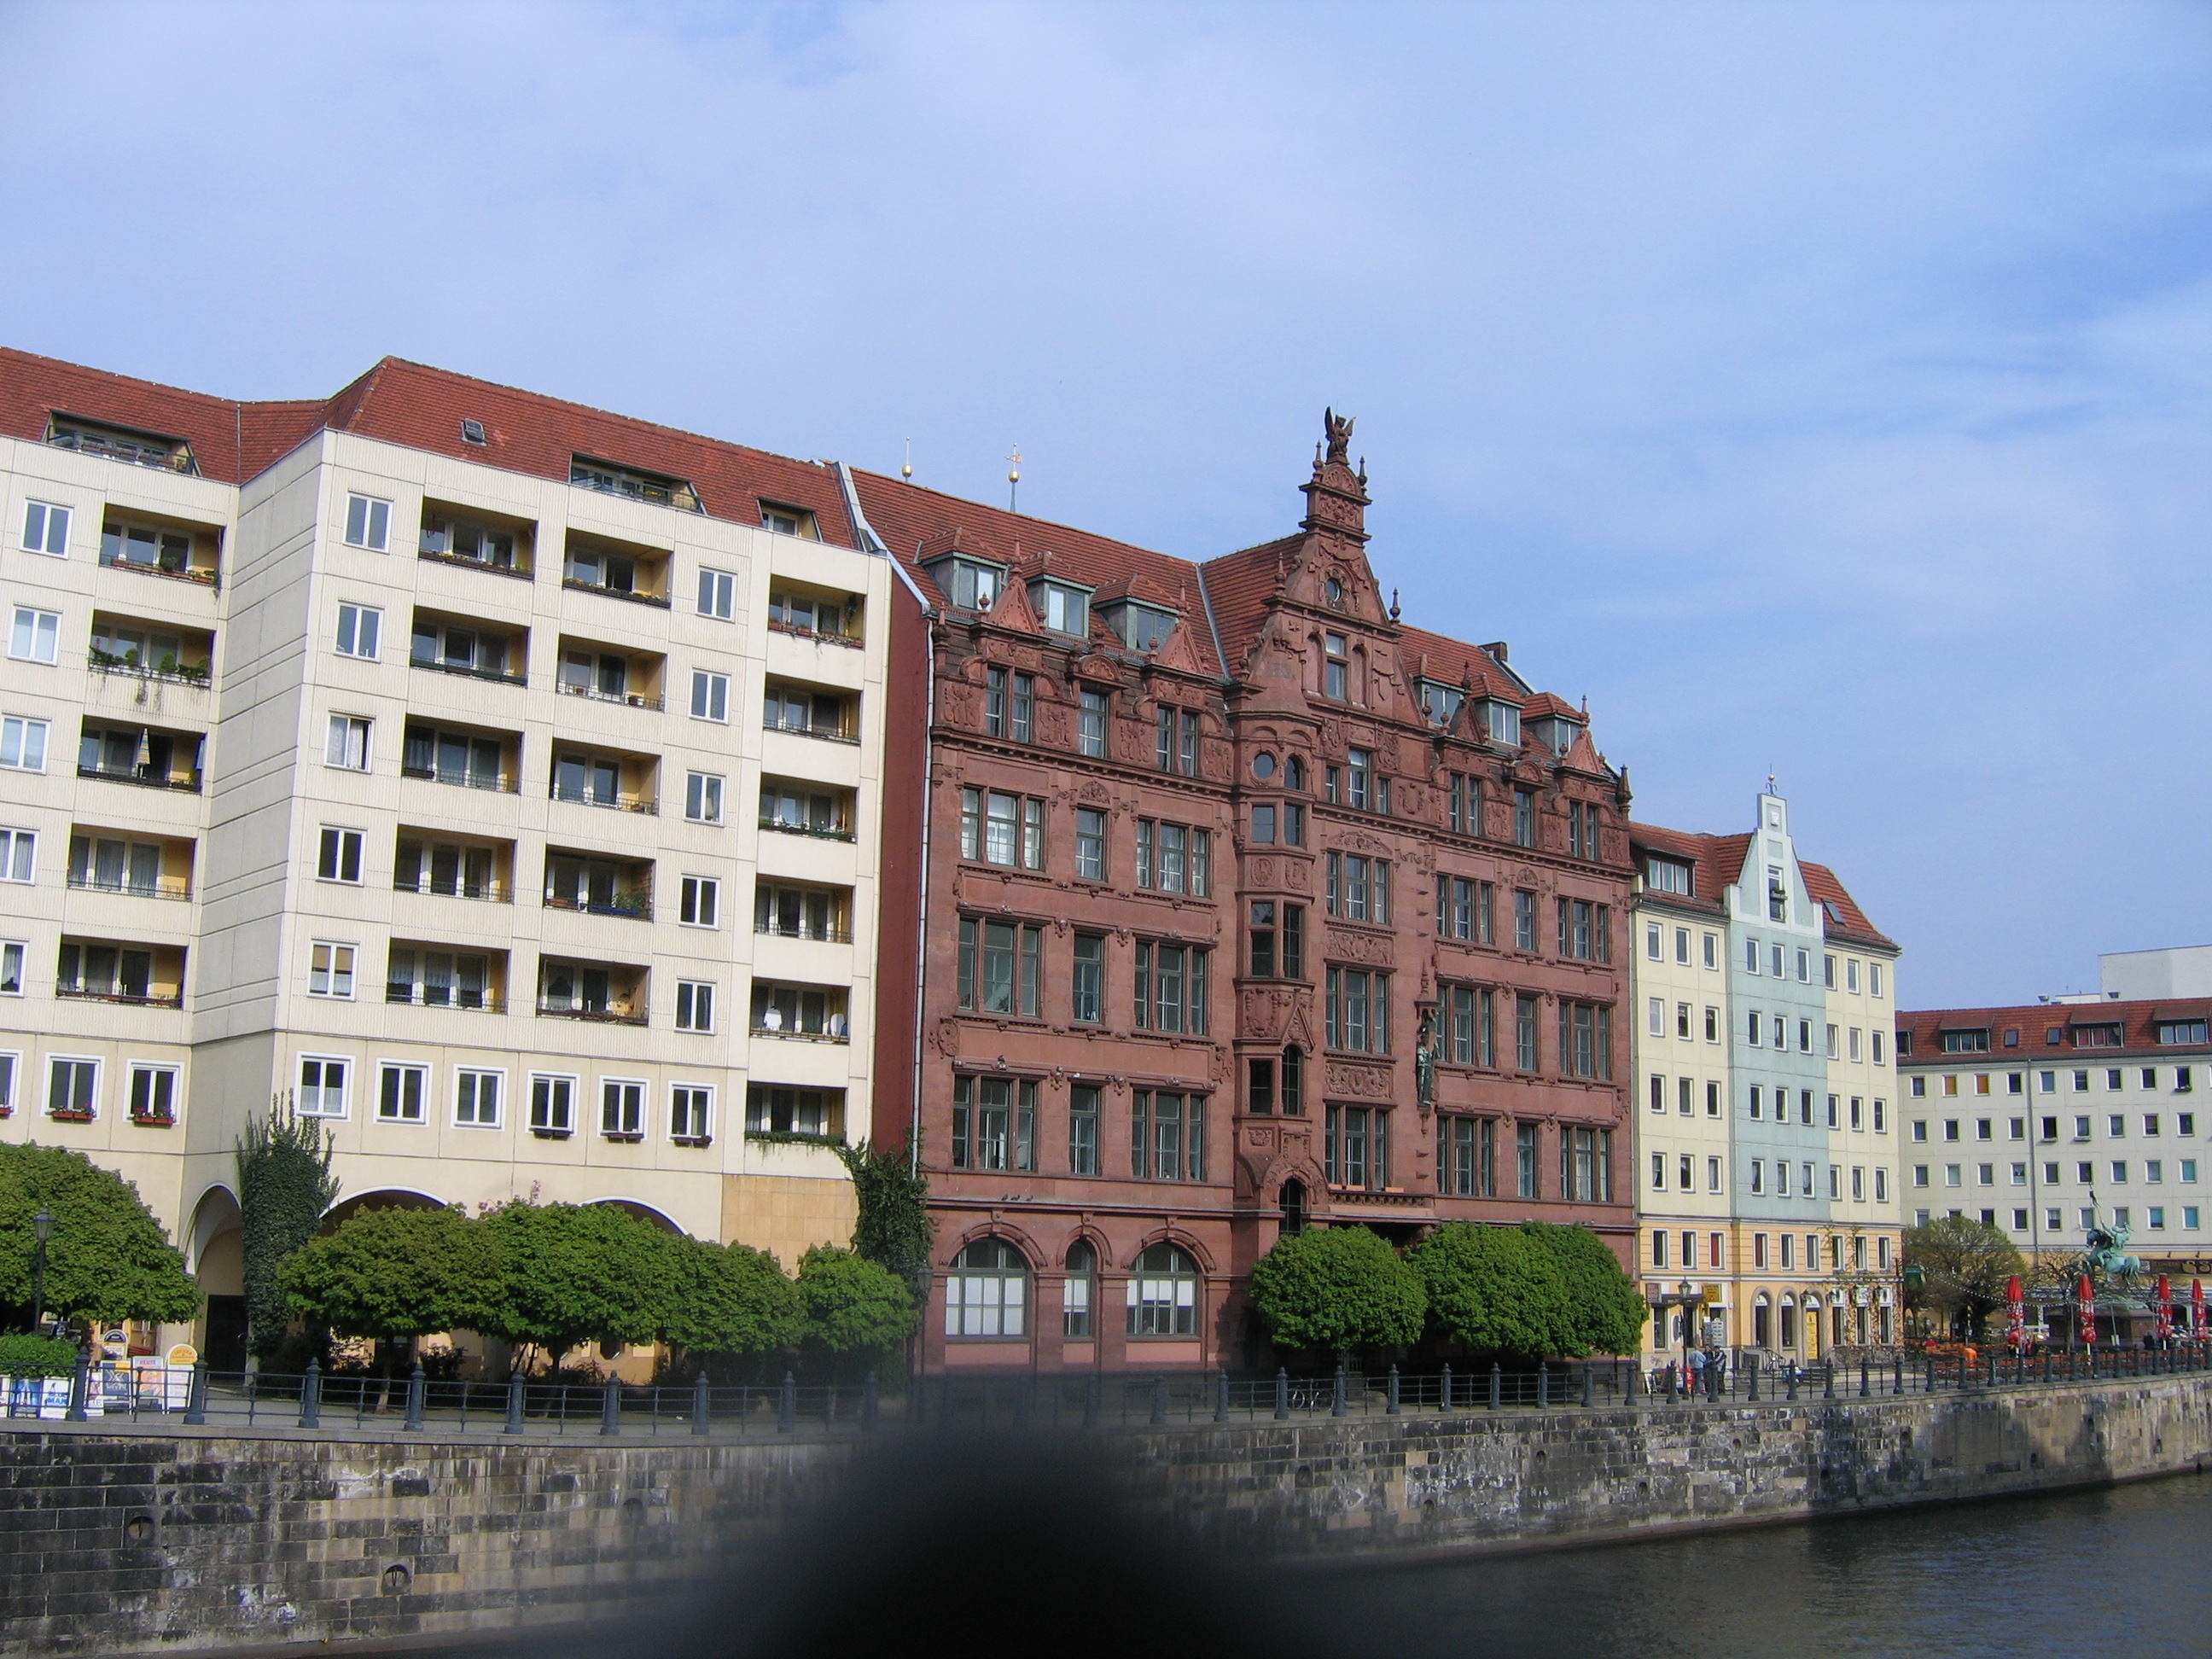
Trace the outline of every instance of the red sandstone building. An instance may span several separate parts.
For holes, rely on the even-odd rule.
[[[1316,1222],[1363,1222],[1401,1240],[1445,1219],[1589,1224],[1627,1260],[1634,1238],[1626,1097],[1627,787],[1594,748],[1584,712],[1521,679],[1501,643],[1477,647],[1407,626],[1383,599],[1365,553],[1365,477],[1347,462],[1348,422],[1331,422],[1296,533],[1200,565],[866,474],[857,481],[865,516],[916,585],[900,602],[891,676],[915,740],[887,743],[915,775],[887,780],[886,860],[903,843],[922,849],[906,881],[924,922],[915,1099],[878,1092],[879,1143],[919,1133],[937,1229],[926,1366],[1139,1369],[1269,1363],[1241,1286],[1282,1231]],[[887,918],[901,873],[884,870]]]

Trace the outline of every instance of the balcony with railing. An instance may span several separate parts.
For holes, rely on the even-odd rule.
[[[63,999],[172,1009],[182,1007],[185,951],[180,947],[63,937],[58,960],[56,995]]]
[[[662,609],[670,609],[670,554],[664,550],[570,532],[568,539],[563,569],[563,588]]]
[[[471,568],[524,580],[533,580],[534,525],[526,520],[500,519],[473,509],[451,507],[426,501],[418,536],[418,556],[422,560]]]
[[[657,814],[658,757],[605,750],[586,750],[567,746],[556,749],[548,793],[555,801],[643,814]]]
[[[386,1003],[453,1010],[497,1013],[504,1011],[507,974],[507,953],[465,951],[433,943],[394,939],[387,954]]]
[[[200,793],[204,785],[201,761],[205,736],[148,726],[87,721],[81,729],[78,776],[183,793]]]
[[[213,587],[219,583],[221,532],[210,528],[157,520],[111,516],[104,520],[100,559],[100,565]]]
[[[704,510],[697,491],[687,481],[614,463],[579,456],[573,458],[570,482],[574,486],[633,501],[698,514]]]
[[[641,1026],[647,1024],[647,993],[649,969],[642,966],[543,957],[540,965],[537,1012],[540,1017],[566,1018],[595,1023]]]
[[[771,678],[766,684],[763,706],[764,728],[835,743],[859,744],[859,699],[853,693]]]
[[[770,591],[768,620],[769,631],[826,644],[854,648],[862,647],[861,623],[863,611],[861,597],[832,589],[813,587],[779,579]]]
[[[513,902],[514,842],[456,836],[447,833],[401,827],[395,848],[394,890],[423,896],[451,897],[501,903]]]
[[[520,688],[526,684],[528,630],[501,628],[420,608],[415,612],[410,659],[412,668]]]
[[[560,641],[560,670],[556,689],[563,695],[650,711],[663,709],[665,657],[658,653],[641,653],[564,634]]]
[[[629,920],[650,921],[653,916],[653,864],[649,860],[614,860],[582,852],[549,847],[546,857],[544,907]]]
[[[834,943],[851,942],[851,890],[804,886],[763,878],[755,884],[757,934]]]
[[[509,793],[520,791],[520,735],[477,728],[437,726],[411,721],[405,728],[401,770],[403,776],[445,785]]]
[[[750,1029],[755,1036],[806,1042],[843,1043],[849,1042],[848,990],[844,987],[780,983],[755,980]]]
[[[764,777],[761,786],[759,827],[765,830],[850,842],[855,839],[854,791],[824,787],[798,781]]]
[[[55,415],[50,421],[45,441],[52,447],[124,463],[191,476],[199,476],[189,442],[183,439]]]
[[[104,611],[94,611],[87,664],[93,673],[125,677],[140,680],[204,687],[210,684],[214,637],[211,633],[176,628]]]
[[[66,885],[73,890],[111,893],[128,896],[187,901],[191,896],[194,843],[191,839],[134,837],[118,832],[79,829],[72,832]]]

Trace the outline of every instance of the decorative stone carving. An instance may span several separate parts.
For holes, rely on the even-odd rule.
[[[1389,938],[1385,935],[1358,933],[1332,926],[1327,931],[1326,949],[1330,957],[1386,969],[1393,965],[1394,955]]]
[[[1333,1059],[1325,1067],[1325,1085],[1328,1093],[1387,1102],[1393,1097],[1392,1068],[1387,1066],[1370,1066]]]

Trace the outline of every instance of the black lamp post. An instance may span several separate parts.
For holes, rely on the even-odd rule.
[[[36,1241],[33,1267],[33,1331],[37,1334],[43,1323],[45,1279],[48,1245],[54,1218],[43,1205],[32,1220]]]
[[[1679,1282],[1678,1290],[1684,1325],[1685,1371],[1688,1370],[1688,1358],[1691,1351],[1698,1340],[1697,1307],[1699,1301],[1693,1283],[1685,1279]]]

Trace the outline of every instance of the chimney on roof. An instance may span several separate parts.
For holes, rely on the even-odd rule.
[[[1482,647],[1483,650],[1501,664],[1506,664],[1509,659],[1507,641],[1499,641],[1488,643]]]

